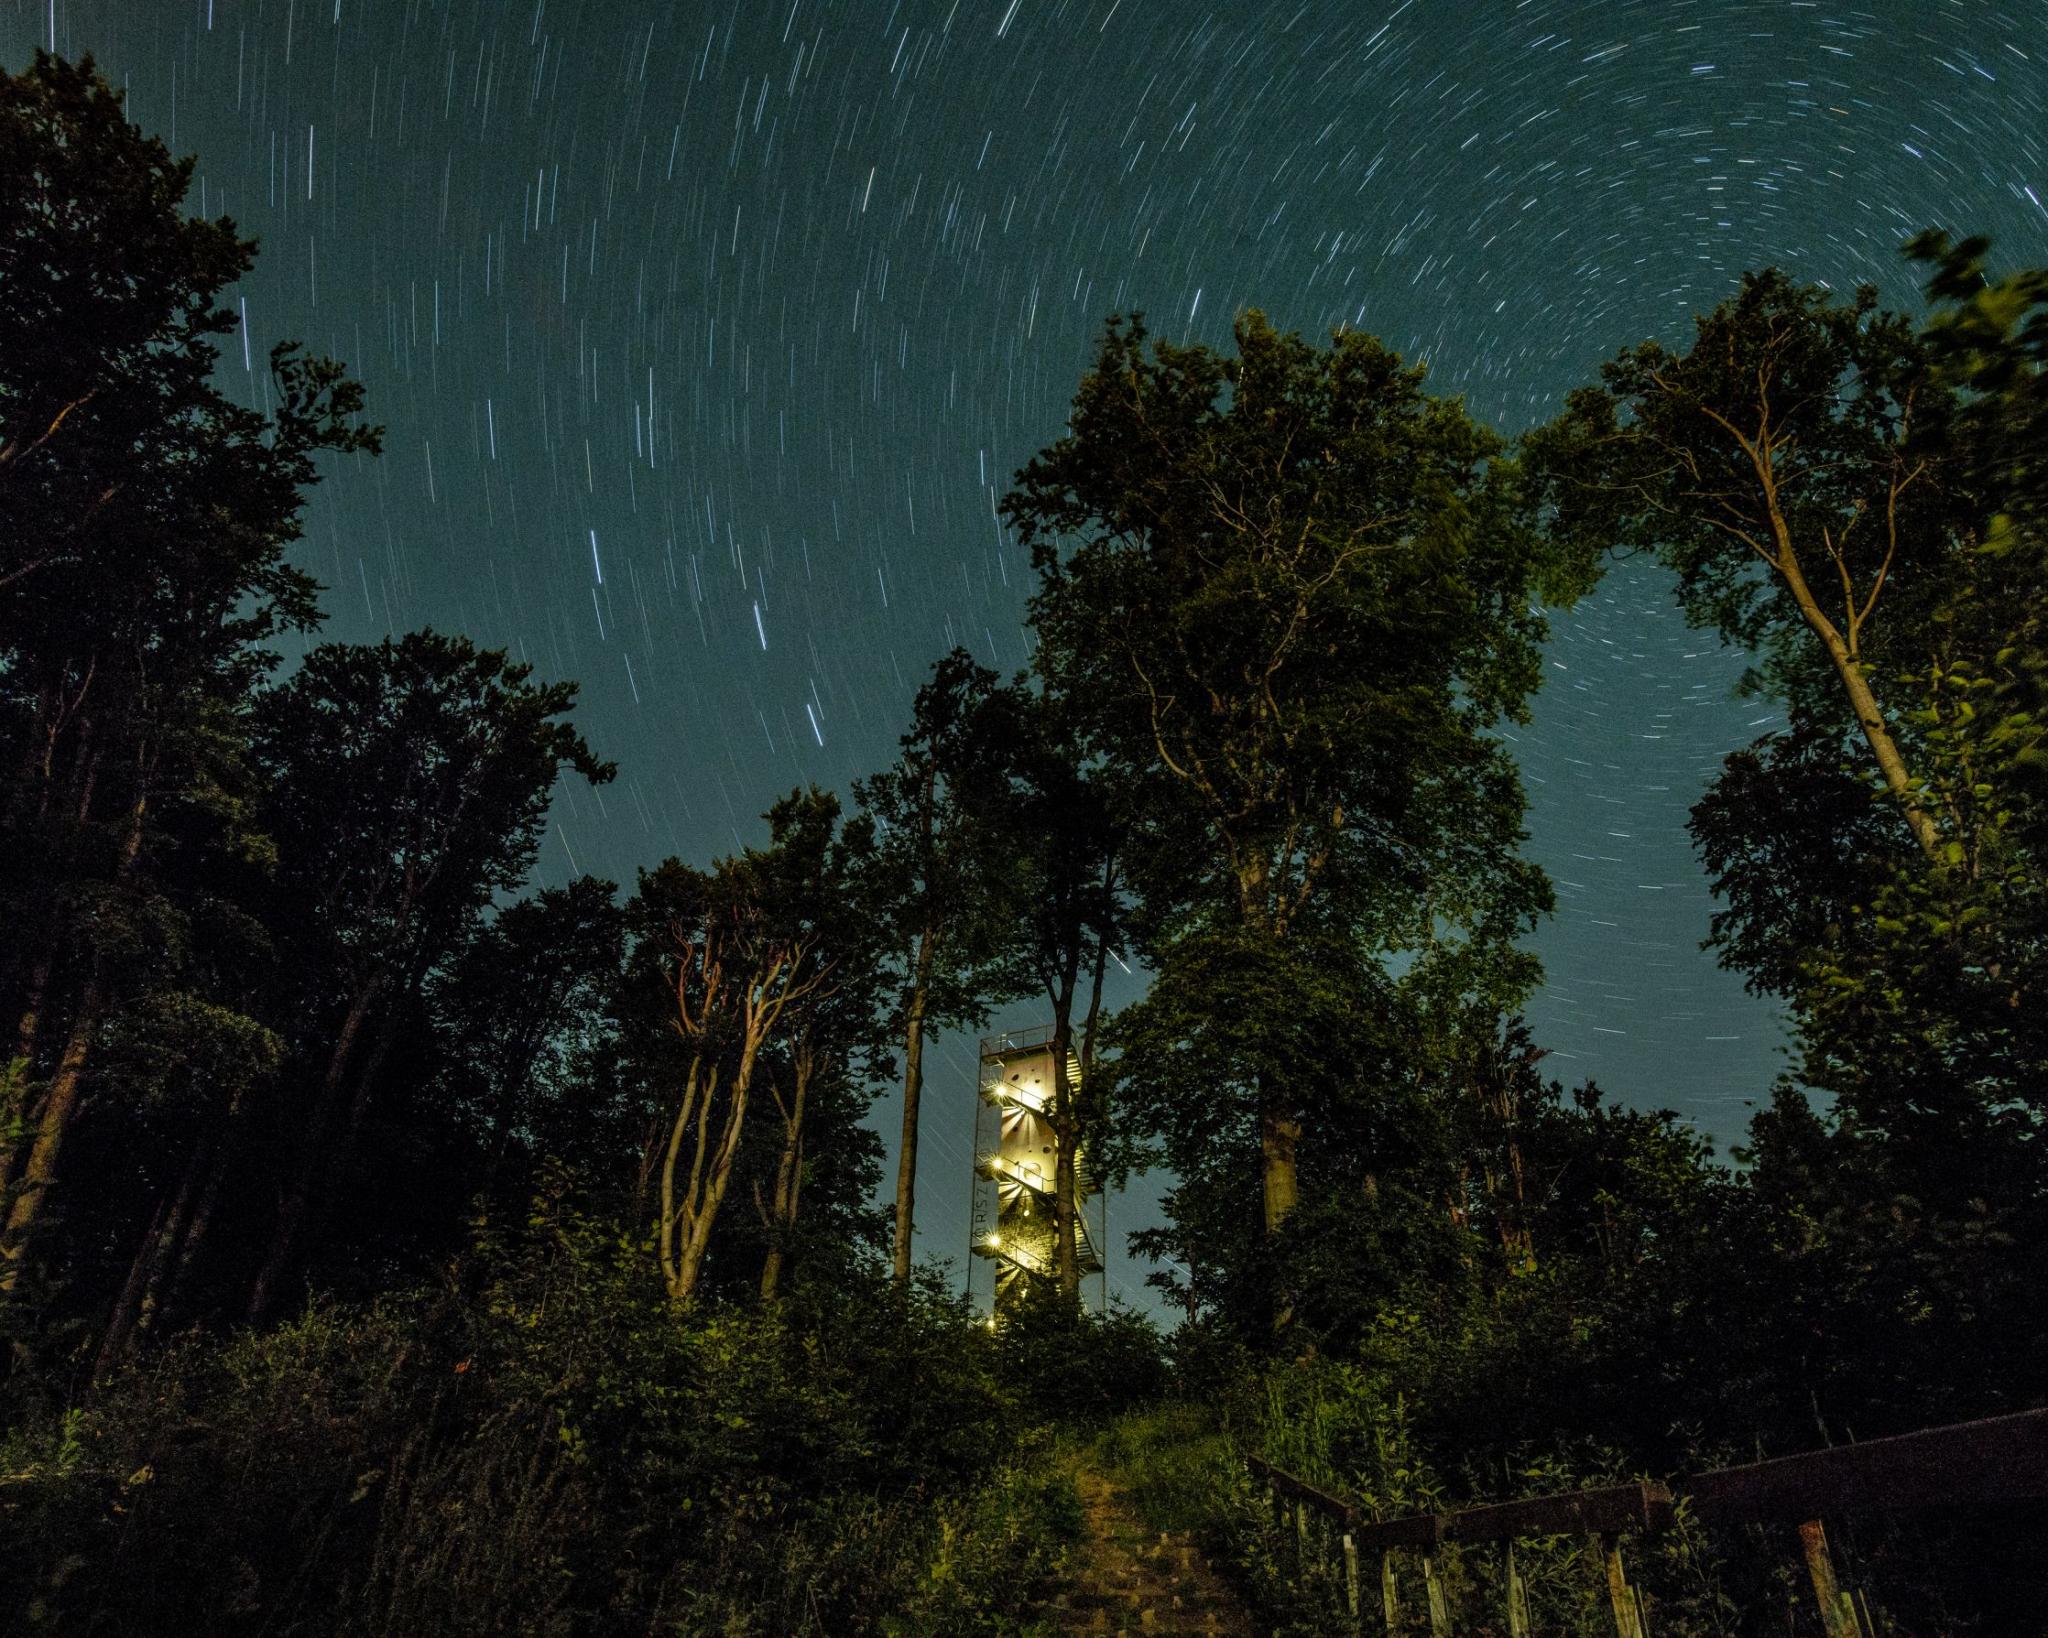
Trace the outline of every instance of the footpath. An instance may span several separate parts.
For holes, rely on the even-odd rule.
[[[1075,1476],[1089,1535],[1039,1615],[1065,1633],[1215,1635],[1251,1638],[1254,1629],[1249,1616],[1196,1547],[1185,1536],[1146,1530],[1127,1500],[1103,1474],[1085,1465]]]

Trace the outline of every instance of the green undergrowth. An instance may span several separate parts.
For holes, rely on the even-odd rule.
[[[1278,1513],[1243,1458],[1252,1453],[1382,1519],[1623,1483],[1649,1476],[1619,1452],[1582,1439],[1446,1456],[1414,1404],[1376,1374],[1330,1360],[1246,1361],[1233,1378],[1183,1382],[1183,1395],[1120,1415],[1095,1437],[1090,1456],[1125,1489],[1147,1526],[1191,1536],[1243,1598],[1262,1631],[1299,1638],[1352,1633],[1338,1538],[1312,1516],[1305,1544],[1291,1512]],[[1819,1638],[1820,1626],[1797,1535],[1788,1525],[1705,1528],[1679,1496],[1675,1529],[1622,1538],[1625,1570],[1656,1638]],[[1839,1575],[1869,1609],[1877,1632],[1948,1637],[2032,1630],[1959,1605],[1939,1573],[1955,1551],[1953,1520],[1853,1516],[1829,1522],[1830,1545]],[[1610,1638],[1616,1629],[1599,1546],[1586,1536],[1560,1535],[1516,1541],[1515,1570],[1524,1584],[1533,1631],[1563,1638]],[[1482,1636],[1507,1632],[1507,1559],[1499,1546],[1444,1544],[1431,1561],[1454,1631]],[[1421,1556],[1395,1554],[1396,1633],[1420,1635],[1431,1630]],[[2015,1511],[2003,1574],[2018,1582],[2045,1510]],[[1368,1630],[1380,1630],[1381,1561],[1369,1552],[1359,1562]],[[1687,1467],[1712,1465],[1704,1453]]]
[[[179,1341],[55,1416],[20,1418],[0,1436],[0,1630],[89,1634],[437,1638],[612,1638],[651,1633],[736,1638],[885,1633],[900,1638],[1022,1635],[1084,1526],[1073,1478],[1076,1444],[1017,1383],[1036,1381],[1031,1357],[927,1283],[897,1295],[879,1270],[856,1268],[799,1287],[775,1307],[716,1306],[678,1315],[647,1276],[640,1249],[598,1222],[566,1215],[489,1247],[445,1286],[366,1306],[316,1303],[276,1330]]]
[[[1055,1629],[1031,1614],[1085,1537],[1085,1520],[1074,1481],[1075,1443],[1055,1436],[1041,1435],[1029,1440],[1021,1455],[940,1517],[920,1583],[901,1614],[883,1623],[889,1638],[947,1638],[954,1634],[980,1634],[995,1638],[1036,1638]]]
[[[1622,1481],[1634,1476],[1594,1451],[1572,1461],[1531,1458],[1495,1473],[1482,1491],[1479,1474],[1441,1471],[1419,1451],[1407,1405],[1359,1373],[1325,1361],[1272,1364],[1196,1401],[1169,1401],[1120,1417],[1095,1442],[1096,1459],[1115,1474],[1150,1528],[1189,1534],[1240,1592],[1264,1632],[1311,1638],[1357,1631],[1347,1612],[1339,1540],[1312,1516],[1305,1546],[1291,1514],[1278,1515],[1243,1459],[1252,1453],[1384,1517]],[[1659,1638],[1804,1630],[1785,1621],[1796,1608],[1796,1586],[1780,1572],[1747,1589],[1772,1615],[1771,1623],[1740,1623],[1726,1588],[1726,1560],[1688,1518],[1678,1531],[1631,1546],[1630,1575],[1643,1585]],[[1598,1556],[1586,1541],[1561,1536],[1518,1543],[1517,1558],[1536,1631],[1607,1638],[1614,1630]],[[1506,1632],[1504,1563],[1498,1551],[1444,1548],[1433,1563],[1458,1632]],[[1396,1561],[1399,1631],[1427,1632],[1428,1617],[1421,1561],[1404,1553]],[[1362,1561],[1362,1594],[1377,1619],[1380,1564]]]

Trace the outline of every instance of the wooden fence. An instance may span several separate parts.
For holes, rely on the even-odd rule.
[[[1706,1522],[1772,1523],[1795,1527],[1828,1638],[1872,1638],[1867,1604],[1838,1577],[1822,1520],[1847,1513],[2048,1497],[2048,1410],[2035,1410],[1701,1473],[1674,1482],[1692,1515]],[[1652,1534],[1673,1525],[1674,1488],[1650,1481],[1383,1520],[1368,1517],[1354,1505],[1253,1456],[1247,1465],[1267,1489],[1282,1524],[1291,1516],[1299,1552],[1306,1563],[1317,1524],[1325,1528],[1340,1559],[1348,1609],[1363,1629],[1365,1616],[1360,1559],[1378,1555],[1381,1615],[1388,1633],[1399,1629],[1397,1554],[1419,1557],[1432,1635],[1447,1638],[1454,1630],[1435,1561],[1442,1543],[1497,1543],[1502,1550],[1508,1632],[1518,1638],[1531,1632],[1526,1594],[1515,1565],[1513,1543],[1520,1538],[1577,1534],[1597,1540],[1619,1638],[1648,1638],[1641,1593],[1627,1580],[1621,1545],[1625,1533]]]

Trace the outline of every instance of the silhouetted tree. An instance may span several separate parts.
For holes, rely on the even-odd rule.
[[[549,795],[564,768],[601,783],[613,775],[565,720],[576,685],[531,683],[529,667],[427,631],[373,646],[326,645],[311,652],[291,680],[267,693],[256,708],[254,745],[269,784],[262,822],[278,843],[278,902],[294,957],[293,1036],[299,1046],[286,1119],[285,1180],[270,1245],[252,1283],[250,1313],[265,1314],[351,1158],[387,1051],[430,974],[465,945],[494,896],[519,886],[534,859]]]
[[[931,679],[919,690],[897,763],[854,784],[864,846],[854,865],[856,891],[882,937],[889,998],[880,1022],[903,1046],[903,1103],[896,1184],[893,1267],[899,1289],[911,1278],[924,1041],[930,1030],[967,1025],[985,1019],[991,999],[991,970],[1007,938],[1012,868],[970,794],[975,781],[999,778],[1003,749],[993,736],[997,723],[987,707],[997,677],[957,649],[936,663]]]
[[[1370,336],[1345,333],[1321,352],[1248,313],[1236,324],[1237,357],[1148,341],[1142,324],[1113,322],[1073,404],[1070,434],[1028,464],[1004,505],[1043,577],[1031,607],[1046,688],[1083,718],[1088,743],[1145,821],[1133,861],[1155,986],[1125,1024],[1167,1051],[1147,1019],[1229,1005],[1236,1027],[1229,1051],[1205,1059],[1176,1049],[1143,1073],[1184,1072],[1174,1103],[1201,1088],[1219,1132],[1253,1126],[1264,1235],[1275,1236],[1297,1203],[1307,1087],[1280,1069],[1278,1040],[1298,1017],[1281,972],[1309,980],[1341,944],[1334,972],[1362,974],[1368,952],[1412,951],[1422,983],[1456,965],[1476,992],[1511,1003],[1534,972],[1511,942],[1549,902],[1541,874],[1518,857],[1522,799],[1514,768],[1489,726],[1522,713],[1538,679],[1539,593],[1569,594],[1582,572],[1535,537],[1499,442]],[[1178,1129],[1174,1106],[1138,1103],[1137,1118]],[[1198,1167],[1209,1152],[1168,1143],[1169,1164]]]
[[[314,582],[285,561],[318,453],[375,450],[378,433],[354,424],[361,392],[334,364],[279,347],[270,357],[277,408],[267,415],[236,406],[214,387],[215,339],[234,322],[214,301],[254,258],[229,221],[193,221],[178,214],[193,169],[124,121],[119,98],[91,67],[40,54],[27,72],[0,80],[0,374],[0,757],[12,772],[0,801],[0,907],[13,933],[0,957],[0,993],[24,1069],[0,1145],[0,1182],[10,1194],[0,1238],[0,1289],[10,1289],[58,1193],[60,1155],[92,1091],[92,1064],[124,1010],[153,1005],[160,1033],[177,1016],[198,1029],[191,1050],[204,1056],[254,1028],[233,993],[211,989],[205,930],[224,930],[210,890],[252,849],[237,706],[275,659],[272,637],[314,623]]]

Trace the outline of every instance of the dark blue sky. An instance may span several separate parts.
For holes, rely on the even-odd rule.
[[[1159,333],[1220,344],[1244,305],[1312,334],[1342,323],[1379,332],[1509,432],[1544,415],[1609,352],[1649,334],[1674,339],[1754,265],[1911,298],[1897,245],[1926,224],[1994,233],[2009,260],[2048,261],[2042,6],[1986,0],[1279,0],[502,0],[0,0],[0,61],[19,68],[37,44],[97,56],[140,123],[201,160],[194,206],[230,214],[263,245],[229,375],[259,403],[266,349],[289,336],[348,361],[388,431],[386,456],[335,471],[316,498],[302,561],[328,584],[329,636],[358,640],[423,624],[466,632],[584,684],[583,729],[622,777],[559,802],[544,879],[731,850],[774,794],[804,780],[838,786],[888,759],[918,676],[956,641],[1006,671],[1024,664],[1026,563],[993,510],[1014,469],[1053,436],[1106,313],[1142,307]],[[1743,661],[1683,625],[1657,572],[1631,564],[1556,625],[1547,688],[1518,746],[1532,801],[1532,849],[1559,885],[1532,1022],[1557,1071],[1734,1137],[1779,1064],[1775,1018],[1697,950],[1711,906],[1682,824],[1717,759],[1777,720],[1769,705],[1731,698]],[[966,1242],[972,1043],[940,1047],[920,1214],[931,1252]]]

